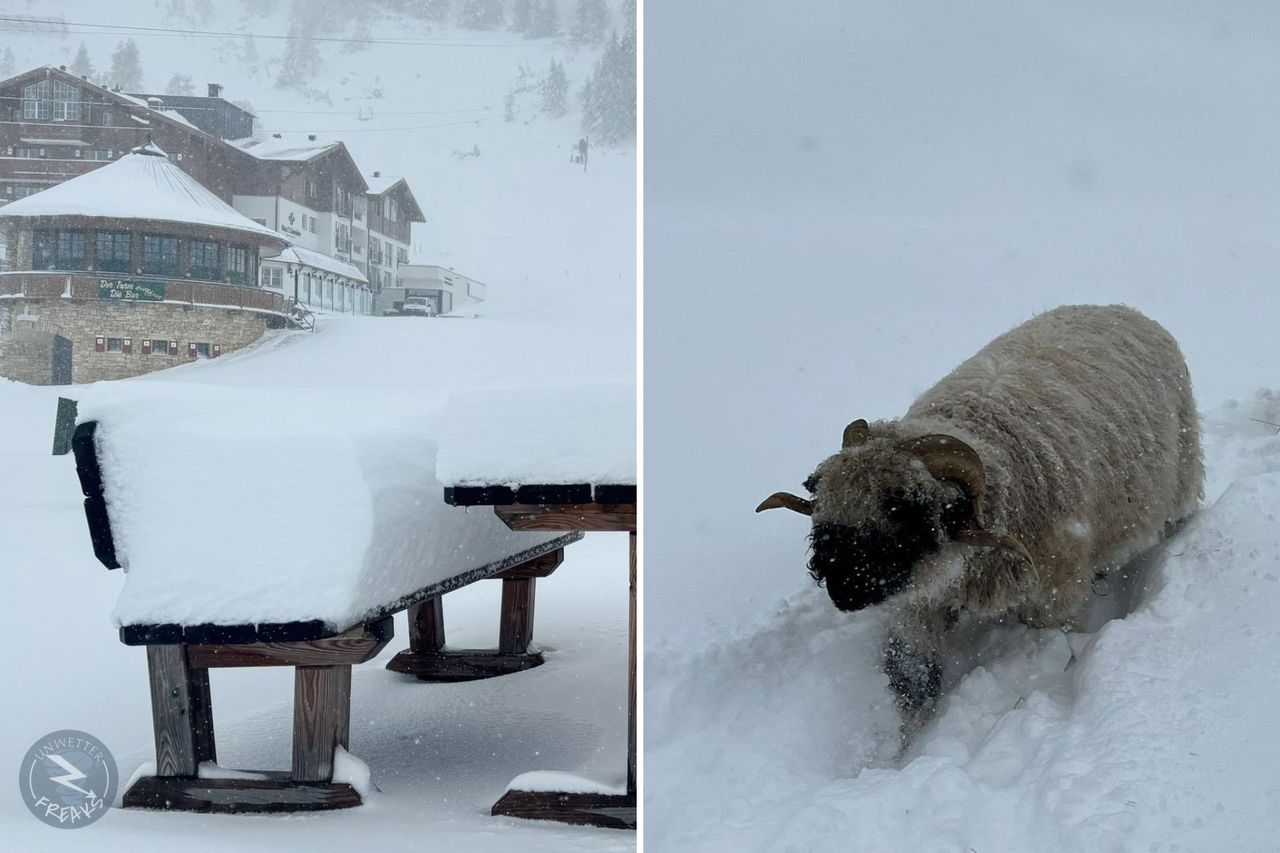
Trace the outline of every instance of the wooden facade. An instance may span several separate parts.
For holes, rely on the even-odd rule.
[[[0,82],[0,205],[68,180],[116,160],[149,141],[163,149],[175,164],[229,204],[240,175],[245,174],[256,158],[189,124],[181,118],[140,104],[137,99],[109,90],[57,68],[45,66]]]

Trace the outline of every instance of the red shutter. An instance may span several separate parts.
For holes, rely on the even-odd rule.
[[[132,354],[132,338],[124,338],[123,343],[122,352],[125,354]]]
[[[189,342],[189,347],[188,358],[197,358],[197,345],[193,342]]]
[[[152,343],[151,339],[143,339],[141,342],[141,350],[142,354],[147,355],[152,353]]]
[[[105,352],[106,346],[106,342],[105,337],[95,337],[95,352]]]
[[[221,355],[221,346],[218,344],[211,344],[211,357],[217,357]]]
[[[178,342],[175,340],[169,341],[168,352],[170,356],[178,356]]]

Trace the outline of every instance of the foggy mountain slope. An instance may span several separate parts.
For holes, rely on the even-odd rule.
[[[1211,503],[1179,535],[1164,545],[1135,612],[1088,635],[1010,628],[978,636],[977,667],[955,685],[905,760],[895,759],[896,718],[885,678],[878,672],[880,617],[873,613],[838,614],[821,590],[811,589],[792,598],[759,626],[700,653],[649,655],[647,707],[666,709],[647,728],[648,772],[664,783],[648,787],[649,841],[656,849],[718,851],[978,850],[983,851],[1271,850],[1280,827],[1280,748],[1272,734],[1280,689],[1272,651],[1280,645],[1280,547],[1274,535],[1280,504],[1280,437],[1247,419],[1275,420],[1279,409],[1273,392],[1207,414]],[[1064,672],[1074,649],[1078,664]]]
[[[162,93],[173,73],[189,75],[197,94],[204,94],[206,82],[222,83],[226,100],[251,102],[263,131],[344,141],[362,171],[405,176],[428,220],[415,226],[412,260],[449,266],[487,283],[491,301],[517,300],[533,309],[551,306],[583,314],[629,312],[634,302],[634,145],[592,149],[588,172],[569,163],[569,148],[580,139],[580,105],[575,95],[599,58],[600,46],[574,46],[567,37],[525,40],[517,33],[442,28],[377,7],[368,24],[371,39],[426,41],[429,46],[377,44],[349,53],[343,43],[313,43],[317,68],[298,89],[276,86],[288,42],[261,37],[254,39],[257,61],[245,61],[244,38],[192,38],[136,33],[145,90]],[[213,16],[199,23],[164,12],[172,4],[148,1],[113,4],[109,17],[94,1],[70,0],[52,7],[27,4],[22,14],[60,16],[71,22],[284,35],[290,31],[293,4],[284,1],[248,4],[270,12],[250,15],[242,2],[208,4]],[[99,74],[108,68],[115,45],[132,35],[68,26],[69,33],[5,33],[19,72],[43,64],[70,64],[83,41]],[[537,90],[517,95],[514,121],[505,121],[505,97],[510,90],[538,81],[521,80],[521,70],[544,75],[552,58],[564,64],[569,81],[568,113],[556,119],[540,113]],[[315,35],[342,38],[356,33],[356,5],[300,3],[299,8],[316,10]],[[569,8],[561,17],[567,30]]]

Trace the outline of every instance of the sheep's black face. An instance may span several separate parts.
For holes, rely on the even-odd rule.
[[[875,522],[860,526],[815,522],[811,534],[812,556],[809,563],[810,574],[826,588],[835,606],[846,611],[854,611],[878,604],[911,584],[914,567],[923,559],[941,549],[940,516],[927,501],[898,493],[887,496],[881,503],[881,510]]]

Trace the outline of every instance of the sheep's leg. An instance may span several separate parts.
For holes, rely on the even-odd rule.
[[[904,745],[921,725],[930,717],[941,692],[942,670],[940,659],[941,638],[946,624],[945,616],[921,616],[906,620],[888,634],[883,650],[883,669],[888,678],[902,717],[902,734]]]

